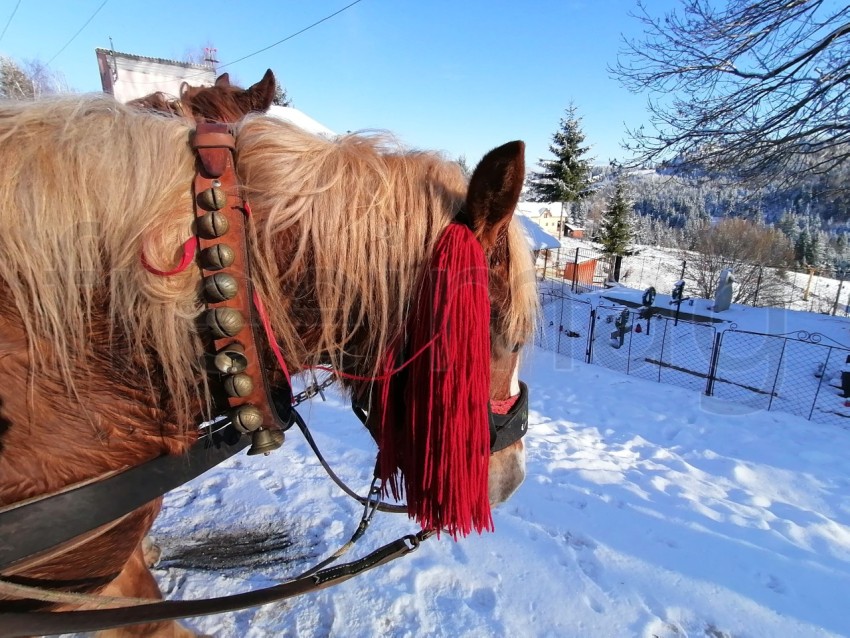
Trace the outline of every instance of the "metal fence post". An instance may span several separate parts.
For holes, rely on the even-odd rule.
[[[714,386],[716,380],[717,370],[720,352],[722,345],[722,333],[715,333],[714,343],[710,361],[705,393],[708,396],[713,396]]]
[[[788,338],[783,339],[783,344],[779,359],[777,365],[777,369],[770,395],[768,406],[766,410],[770,411],[775,393],[779,375],[780,375],[782,362],[784,357],[784,353],[787,345]]]
[[[590,320],[589,334],[586,349],[586,363],[592,363],[593,343],[595,332],[595,327],[597,315],[595,308],[591,307]]]
[[[826,375],[826,370],[834,348],[832,346],[828,346],[829,348],[828,354],[826,360],[824,364],[824,369],[823,374],[820,375],[817,388],[815,394],[810,411],[808,416],[808,420],[811,420],[814,410],[816,406],[819,394],[823,381],[823,379]]]
[[[575,251],[574,265],[572,283],[572,288],[573,292],[577,292],[577,282],[578,272],[579,254],[580,248],[577,247]]]
[[[663,361],[664,352],[666,341],[667,330],[669,325],[669,319],[665,319],[665,324],[664,330],[662,336],[662,341],[661,348],[659,356],[658,375],[658,382],[661,383],[661,372],[663,367],[664,359]]]
[[[556,353],[560,354],[561,336],[563,333],[563,319],[564,305],[566,301],[567,297],[562,297],[561,300],[559,321],[558,332],[558,337],[556,349]]]
[[[753,307],[758,307],[758,298],[762,281],[763,273],[763,266],[759,266],[759,270],[753,302]]]

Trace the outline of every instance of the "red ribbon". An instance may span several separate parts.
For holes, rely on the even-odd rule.
[[[198,245],[198,238],[194,236],[188,239],[183,245],[183,252],[182,257],[178,265],[173,269],[166,271],[160,270],[151,265],[148,261],[144,253],[141,254],[141,261],[144,268],[153,274],[160,276],[172,276],[180,273],[187,269],[194,260]]]

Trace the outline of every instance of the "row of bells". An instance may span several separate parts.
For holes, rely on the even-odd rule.
[[[278,429],[263,428],[263,415],[259,408],[251,404],[244,404],[232,409],[231,418],[233,425],[239,432],[252,434],[252,441],[248,455],[267,454],[283,445],[284,433]],[[250,396],[254,389],[254,383],[251,377],[245,373],[248,363],[243,347],[235,342],[218,353],[214,359],[215,369],[224,376],[223,385],[227,395],[234,398]],[[230,230],[228,220],[220,210],[225,206],[227,198],[217,179],[211,187],[200,192],[197,196],[198,205],[208,212],[196,220],[196,233],[206,239],[220,238]],[[245,325],[245,318],[238,309],[222,307],[207,310],[204,323],[216,339],[234,337],[241,332]],[[217,272],[204,278],[203,285],[204,296],[210,303],[220,303],[234,298],[238,293],[238,282],[233,276],[225,272]],[[218,271],[230,267],[235,261],[234,250],[225,244],[219,243],[203,249],[200,255],[201,264],[207,271]]]

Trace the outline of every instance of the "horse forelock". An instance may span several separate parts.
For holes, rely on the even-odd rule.
[[[211,121],[234,122],[240,119],[251,110],[250,105],[244,103],[244,98],[245,91],[236,87],[217,87],[189,87],[182,92],[180,101],[187,116],[191,117],[199,121]]]
[[[308,133],[288,123],[265,117],[249,117],[236,128],[238,170],[258,223],[253,256],[258,266],[258,285],[272,307],[273,323],[280,328],[279,337],[293,355],[296,369],[316,364],[321,356],[329,356],[337,368],[359,375],[374,375],[388,346],[401,335],[410,301],[425,263],[441,230],[450,222],[464,200],[465,182],[458,167],[434,154],[403,151],[386,136],[349,135],[331,140]]]
[[[402,335],[411,302],[441,231],[452,221],[464,202],[467,184],[458,165],[436,154],[403,150],[393,139],[380,135],[350,135],[330,140],[269,117],[249,117],[237,127],[238,169],[259,225],[254,258],[260,267],[259,285],[274,308],[274,323],[285,327],[279,336],[297,356],[296,369],[315,364],[320,356],[328,354],[339,369],[365,376],[377,373],[387,347]],[[537,302],[530,255],[520,228],[512,225],[504,240],[504,249],[510,258],[504,299],[500,299],[500,326],[508,340],[525,343],[534,324]],[[301,324],[292,323],[293,306],[301,303]],[[304,344],[303,334],[311,335],[312,343]],[[286,298],[285,290],[298,299]]]

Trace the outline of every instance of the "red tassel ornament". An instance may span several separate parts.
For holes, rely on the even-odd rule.
[[[488,498],[490,352],[488,270],[482,247],[466,225],[452,222],[439,239],[407,326],[406,355],[412,357],[402,371],[380,386],[379,474],[386,482],[395,498],[407,498],[409,515],[426,528],[448,533],[455,538],[494,528]],[[387,371],[396,368],[396,352],[387,364]]]

